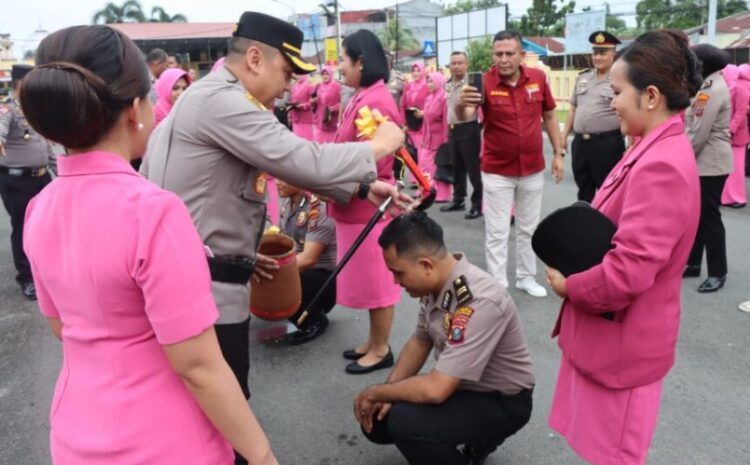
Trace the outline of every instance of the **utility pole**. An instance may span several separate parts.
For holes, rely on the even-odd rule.
[[[399,59],[398,55],[400,46],[400,41],[399,18],[399,4],[398,0],[396,0],[396,10],[395,33],[395,51],[394,68],[398,63],[398,59]],[[386,26],[387,28],[387,21]]]
[[[716,33],[717,9],[717,0],[709,0],[708,30],[708,43],[714,45],[715,45]]]
[[[336,26],[337,48],[337,58],[340,64],[341,60],[342,54],[341,48],[342,46],[341,33],[341,16],[340,11],[339,4],[338,0],[333,0],[334,12],[336,19]]]

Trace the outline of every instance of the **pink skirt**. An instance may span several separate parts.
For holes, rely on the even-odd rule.
[[[629,389],[614,390],[602,386],[580,375],[570,363],[563,357],[561,363],[549,419],[549,425],[566,439],[571,448],[583,459],[597,465],[644,465],[657,422],[663,379],[647,385]]]
[[[737,203],[742,204],[747,202],[745,179],[745,158],[746,154],[744,146],[732,146],[733,156],[733,171],[728,177],[724,188],[721,201],[722,205],[729,205]]]
[[[385,263],[381,247],[377,243],[378,238],[389,221],[381,221],[373,229],[337,277],[336,287],[338,304],[355,309],[369,309],[386,307],[394,305],[400,301],[401,293],[400,287],[395,282],[392,274],[388,269]],[[365,226],[365,224],[336,222],[337,260],[339,263],[349,249]]]
[[[274,178],[269,176],[266,186],[267,198],[267,208],[266,215],[273,225],[279,225],[279,200],[277,186]]]
[[[336,135],[336,131],[324,131],[315,126],[313,132],[313,138],[314,142],[319,143],[333,143]]]
[[[301,123],[293,123],[293,133],[300,137],[313,142],[313,129],[314,125],[310,123],[309,124]]]

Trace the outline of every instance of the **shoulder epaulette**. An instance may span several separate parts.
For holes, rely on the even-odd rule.
[[[582,70],[578,73],[580,75],[588,72],[591,71],[591,68],[587,68]]]

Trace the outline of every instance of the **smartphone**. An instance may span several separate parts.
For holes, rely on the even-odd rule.
[[[484,102],[483,81],[483,72],[471,72],[469,74],[468,83],[470,86],[475,87],[482,96],[480,104]]]

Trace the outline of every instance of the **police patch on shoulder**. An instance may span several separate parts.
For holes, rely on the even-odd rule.
[[[449,344],[454,345],[461,344],[465,339],[468,323],[474,312],[472,308],[463,306],[456,310],[452,317],[450,329],[448,335],[448,340]]]

